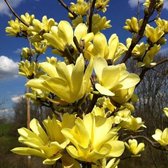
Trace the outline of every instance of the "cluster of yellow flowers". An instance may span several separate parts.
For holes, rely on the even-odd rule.
[[[31,44],[31,48],[24,47],[21,54],[22,60],[19,64],[19,74],[24,76],[28,79],[26,86],[32,89],[26,96],[39,103],[43,102],[53,105],[51,109],[56,111],[55,115],[44,120],[42,126],[37,119],[33,119],[30,123],[30,130],[26,128],[22,128],[17,131],[20,133],[19,141],[29,147],[19,147],[12,150],[15,153],[23,155],[35,155],[44,159],[43,164],[53,164],[61,160],[63,167],[70,167],[79,168],[83,165],[89,163],[94,168],[116,168],[126,148],[130,151],[130,155],[140,156],[145,147],[145,143],[140,143],[134,138],[128,138],[130,133],[134,132],[136,134],[140,129],[147,128],[141,118],[134,116],[134,107],[133,103],[134,91],[137,85],[141,80],[138,74],[128,72],[125,62],[121,61],[124,55],[131,51],[130,55],[135,59],[139,69],[150,68],[156,65],[154,58],[156,54],[160,51],[162,45],[166,43],[165,35],[168,33],[168,21],[160,18],[155,19],[156,27],[151,26],[149,20],[141,19],[134,17],[126,20],[124,28],[132,34],[132,38],[128,38],[125,45],[119,41],[119,37],[113,33],[108,40],[101,30],[106,29],[111,27],[110,22],[106,17],[98,14],[98,12],[105,12],[108,6],[109,0],[98,0],[94,1],[78,0],[76,3],[72,2],[68,9],[68,14],[72,22],[63,20],[58,23],[52,18],[43,17],[41,21],[35,18],[35,16],[27,13],[19,18],[9,21],[9,27],[5,28],[8,35],[27,38]],[[158,13],[163,5],[163,0],[157,0],[155,5],[151,0],[146,0],[144,4],[145,8],[145,14],[152,15],[155,9]],[[152,137],[161,145],[166,147],[168,144],[168,129],[166,128],[163,132],[158,129]],[[42,62],[38,61],[39,55],[44,54],[47,48],[51,48],[53,53],[61,57],[60,60],[55,57],[47,57],[46,61]],[[141,39],[146,39],[146,43]],[[126,129],[126,134],[122,134]]]
[[[66,164],[65,158],[69,159],[71,157],[78,160],[70,160],[72,161],[68,164],[75,165],[74,167],[80,167],[80,164],[76,161],[82,161],[91,163],[95,166],[100,167],[103,159],[109,160],[107,159],[110,158],[119,160],[119,158],[123,153],[125,149],[124,142],[119,140],[118,132],[121,128],[120,123],[125,119],[121,119],[119,123],[115,124],[116,120],[114,116],[107,117],[104,108],[95,107],[91,113],[85,114],[81,118],[76,115],[65,113],[62,118],[62,121],[59,121],[56,117],[45,119],[43,122],[44,129],[40,124],[38,120],[34,119],[30,122],[30,130],[26,128],[20,128],[18,131],[20,135],[19,141],[29,147],[19,147],[12,149],[13,152],[22,155],[33,155],[38,156],[44,158],[43,164],[54,164],[57,160],[61,158],[63,165]],[[129,140],[128,145],[126,142],[126,147],[130,150],[133,155],[137,155],[144,150],[144,146],[143,142],[138,145],[136,140]],[[116,164],[114,162],[112,165]]]

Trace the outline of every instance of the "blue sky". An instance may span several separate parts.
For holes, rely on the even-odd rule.
[[[0,18],[1,22],[0,31],[0,86],[0,100],[6,100],[5,102],[4,108],[12,108],[12,102],[17,100],[18,96],[23,95],[25,91],[25,86],[24,88],[25,81],[24,77],[19,77],[17,74],[17,64],[19,60],[19,52],[21,48],[27,46],[27,42],[22,39],[12,37],[8,37],[5,32],[5,28],[10,18],[15,18],[11,14],[3,0],[0,0]],[[30,14],[34,14],[37,19],[41,20],[42,16],[47,15],[49,19],[51,16],[58,22],[61,20],[67,20],[67,13],[57,1],[58,0],[9,0],[17,13],[20,15],[26,13],[24,12],[29,12]],[[112,28],[106,31],[106,35],[109,37],[111,33],[116,33],[120,36],[120,41],[124,42],[127,37],[132,36],[124,30],[122,28],[124,25],[126,19],[136,15],[136,8],[137,0],[111,0],[110,6],[109,6],[107,14],[107,19],[111,20]],[[162,18],[168,19],[168,0],[165,0],[165,4],[163,13]],[[66,3],[69,4],[71,0],[65,0]],[[0,113],[1,111],[1,105],[0,107]],[[141,2],[144,0],[140,0]],[[46,56],[41,56],[44,57]]]

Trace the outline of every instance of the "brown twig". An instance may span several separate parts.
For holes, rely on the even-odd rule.
[[[164,58],[166,59],[163,59],[156,63],[157,64],[152,67],[153,68],[157,67],[157,66],[162,64],[166,62],[168,62],[168,58]]]
[[[58,0],[59,3],[60,1],[60,3],[68,12],[72,14],[75,19],[77,16],[77,14],[70,10],[70,9],[67,4],[64,4],[66,3],[62,0]]]
[[[29,25],[21,19],[19,15],[16,13],[7,0],[4,0],[4,1],[7,5],[10,10],[15,17],[19,19],[18,20],[24,24],[25,26],[29,27]]]
[[[88,33],[92,32],[92,19],[93,15],[96,2],[96,0],[93,0],[93,1],[90,8],[89,12],[88,25]]]
[[[142,24],[139,31],[133,38],[130,46],[127,52],[126,53],[126,54],[123,58],[121,62],[125,62],[131,57],[132,51],[136,45],[143,37],[146,26],[149,21],[150,17],[153,15],[155,8],[154,9],[156,1],[157,0],[155,0],[151,1],[151,2],[147,12],[145,12],[145,13]]]
[[[77,39],[75,35],[73,38],[73,42],[74,42],[76,47],[80,54],[81,53],[83,52],[83,51],[81,47],[80,48],[80,44],[79,44]]]
[[[153,141],[147,137],[143,135],[137,135],[133,136],[135,135],[130,135],[130,136],[124,139],[124,141],[126,141],[130,139],[135,139],[140,138],[146,141],[147,142],[153,147],[159,150],[166,151],[168,151],[158,143]]]
[[[164,58],[166,59],[163,59],[158,62],[154,65],[150,67],[144,67],[141,72],[139,76],[140,78],[140,82],[135,86],[137,87],[142,81],[145,75],[148,70],[151,70],[164,63],[168,62],[168,58]]]
[[[137,5],[137,15],[136,13],[137,17],[138,21],[140,18],[140,0],[138,0]]]

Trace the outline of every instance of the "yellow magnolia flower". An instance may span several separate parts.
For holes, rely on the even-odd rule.
[[[43,16],[42,21],[37,20],[39,19],[34,19],[32,23],[32,26],[29,27],[29,30],[30,34],[34,34],[33,35],[41,33],[42,34],[46,33],[50,31],[51,27],[57,25],[57,24],[53,18],[48,19],[47,16]]]
[[[104,11],[102,12],[106,12],[108,5],[108,3],[111,1],[109,0],[97,0],[95,4],[95,7],[99,10]]]
[[[118,60],[127,49],[122,43],[119,43],[119,39],[117,35],[116,34],[112,34],[107,44],[107,40],[105,36],[105,35],[99,32],[99,33],[96,34],[93,39],[93,43],[90,43],[85,50],[84,55],[87,59],[90,59],[92,57],[102,57],[108,60],[109,59],[113,61],[114,62]]]
[[[157,27],[155,28],[147,24],[146,28],[145,29],[145,36],[151,41],[149,42],[155,43],[159,41],[164,34],[163,30],[159,27]]]
[[[95,34],[100,31],[106,29],[111,28],[111,24],[109,23],[112,21],[108,20],[107,19],[104,15],[102,18],[99,14],[93,14],[92,21],[92,32]],[[88,17],[87,20],[89,19]]]
[[[103,108],[106,109],[110,110],[112,112],[117,108],[111,103],[110,98],[106,98],[105,96],[103,103]]]
[[[83,116],[83,119],[79,118],[76,119],[74,127],[70,129],[66,128],[62,130],[63,135],[70,140],[71,144],[66,147],[68,153],[74,158],[78,160],[89,162],[95,162],[100,159],[102,159],[106,157],[117,157],[121,156],[124,150],[124,144],[123,142],[118,140],[117,132],[117,128],[112,128],[113,123],[111,118],[107,118],[99,116],[95,116],[92,112],[88,114]]]
[[[143,143],[139,143],[139,145],[136,139],[131,139],[127,141],[129,142],[124,144],[126,145],[126,146],[129,151],[134,155],[139,155],[140,157],[139,153],[143,151],[144,151],[145,147],[145,144]]]
[[[129,116],[123,120],[120,124],[121,127],[132,131],[136,131],[140,128],[142,127],[146,128],[146,125],[145,127],[144,123],[140,117],[138,117],[136,118],[131,115],[132,116]]]
[[[168,21],[164,19],[158,18],[155,22],[159,28],[163,30],[165,32],[163,33],[168,33]]]
[[[127,50],[127,49],[125,45],[119,42],[119,39],[117,35],[116,34],[112,34],[108,42],[109,48],[109,53],[107,57],[104,58],[109,59],[111,59],[113,62],[114,64]]]
[[[163,111],[167,118],[168,116],[168,107],[165,107],[163,110]]]
[[[145,65],[146,66],[150,66],[154,60],[154,56],[160,51],[161,47],[160,45],[155,44],[154,46],[150,48],[150,49],[146,54],[143,60],[143,62]]]
[[[144,42],[140,42],[142,43],[136,45],[133,50],[132,53],[133,56],[138,57],[144,56],[145,53],[148,48],[146,44]],[[127,38],[126,42],[127,48],[129,48],[131,44],[132,40],[131,38]]]
[[[49,95],[49,92],[42,91],[39,89],[32,89],[30,93],[26,93],[25,96],[29,98],[35,102],[36,103],[40,103],[40,100],[46,100],[48,95]]]
[[[78,26],[78,24],[85,22],[83,21],[83,17],[81,16],[77,16],[76,18],[72,20],[72,24],[74,28]]]
[[[65,21],[61,21],[58,25],[59,26],[52,26],[51,30],[49,33],[45,33],[44,36],[44,37],[48,42],[51,47],[53,47],[53,52],[62,56],[64,55],[66,58],[67,51],[70,55],[74,54],[77,49],[73,41],[74,40],[74,36],[76,37],[79,44],[80,46],[81,42],[82,41],[83,41],[82,45],[85,44],[85,45],[93,39],[93,33],[87,33],[87,26],[83,23],[79,24],[75,29],[74,32],[69,22]],[[83,45],[82,47],[84,47]]]
[[[133,93],[135,85],[139,82],[140,79],[139,79],[138,75],[131,73],[129,73],[126,69],[126,68],[125,64],[123,64],[108,66],[106,60],[100,57],[94,60],[94,68],[98,81],[95,85],[96,88],[101,94],[109,96],[117,96],[113,98],[115,99],[114,100],[120,103],[122,102],[122,103],[129,100]]]
[[[167,146],[168,144],[168,128],[165,128],[162,132],[160,129],[156,129],[155,132],[155,134],[151,136],[159,143],[159,144],[163,146]]]
[[[28,27],[22,23],[16,18],[15,20],[12,20],[8,22],[9,26],[10,27],[6,27],[6,31],[8,35],[13,36],[25,36],[27,35]],[[21,19],[28,25],[31,25],[34,19],[34,15],[30,15],[27,13],[24,14],[26,15],[21,15]]]
[[[44,41],[43,33],[44,35],[44,33],[48,33],[51,29],[52,26],[56,26],[57,24],[53,18],[49,18],[48,20],[47,16],[43,16],[42,21],[38,20],[39,19],[34,19],[31,25],[30,27],[29,25],[28,31],[29,37],[31,38],[29,38],[32,43],[35,43],[35,45],[37,45],[36,43],[43,43]]]
[[[24,13],[26,14],[22,15],[21,16],[22,21],[23,21],[29,25],[31,25],[35,17],[34,15],[30,15],[29,13]]]
[[[30,79],[36,76],[37,74],[38,64],[37,64],[34,62],[30,63],[27,59],[26,61],[21,61],[19,64],[19,75],[22,75],[28,78],[29,79]]]
[[[15,21],[13,20],[11,20],[8,22],[9,26],[8,28],[7,26],[5,30],[8,35],[13,36],[19,36],[21,30],[20,29],[20,23],[18,19],[15,19]]]
[[[115,118],[114,116],[114,120],[115,124],[119,124],[124,121],[127,121],[128,119],[131,115],[131,111],[130,110],[125,108],[126,109],[120,110],[117,112]]]
[[[99,32],[99,33],[96,34],[93,39],[93,43],[90,43],[84,53],[84,56],[89,59],[92,57],[107,57],[108,53],[109,53],[108,48],[107,41],[105,35]]]
[[[23,48],[22,49],[21,56],[25,59],[29,59],[31,57],[35,54],[35,50],[33,49],[27,48],[29,47],[25,47]]]
[[[138,33],[139,32],[140,24],[140,23],[136,17],[132,17],[131,19],[127,19],[125,23],[126,25],[123,27],[124,29],[134,33]]]
[[[155,4],[154,8],[155,6],[155,9],[159,11],[163,6],[164,0],[156,0]],[[145,1],[143,5],[147,8],[149,8],[151,1],[152,0],[145,0]]]
[[[28,146],[29,147],[19,147],[12,149],[12,153],[13,152],[20,155],[32,155],[36,156],[41,157],[44,159],[43,164],[54,164],[57,160],[61,158],[62,154],[61,153],[65,148],[69,142],[70,141],[66,139],[61,132],[62,128],[70,127],[70,129],[73,125],[75,120],[75,116],[67,114],[63,115],[63,119],[62,123],[55,118],[55,117],[44,120],[43,123],[45,130],[44,130],[40,124],[37,119],[32,119],[30,123],[30,130],[26,128],[22,128],[18,129],[19,135],[20,133],[19,142],[20,142]]]
[[[47,48],[47,41],[45,40],[43,40],[39,42],[35,42],[31,44],[34,46],[35,50],[38,54],[42,54],[45,53],[45,52]]]
[[[90,77],[92,73],[93,65],[93,60],[90,60],[90,62],[85,71],[84,59],[81,53],[81,56],[76,60],[76,64],[74,66],[73,64],[67,65],[63,62],[58,62],[55,67],[55,65],[48,62],[41,63],[40,66],[42,70],[47,74],[42,76],[38,79],[33,79],[28,81],[26,85],[29,87],[36,89],[41,89],[41,90],[50,92],[54,94],[64,101],[70,103],[72,103],[80,99],[84,96],[91,91]]]
[[[71,11],[72,11],[78,15],[82,15],[82,16],[87,14],[88,11],[90,7],[90,4],[89,3],[84,1],[85,0],[77,0],[77,3],[76,4],[72,2],[71,3],[70,7]]]
[[[123,109],[119,110],[116,114],[114,118],[114,120],[115,124],[119,124],[119,126],[123,127],[121,128],[127,129],[133,131],[137,131],[139,128],[143,127],[147,127],[144,124],[144,123],[140,117],[138,117],[136,118],[131,115],[132,110],[131,112],[130,109],[126,108]]]

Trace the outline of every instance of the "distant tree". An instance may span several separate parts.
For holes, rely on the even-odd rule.
[[[17,103],[14,103],[13,108],[15,113],[14,118],[14,122],[16,123],[17,127],[21,127],[22,126],[27,127],[26,122],[27,124],[27,103],[25,98],[20,99]],[[51,115],[51,110],[49,108],[42,106],[37,105],[39,104],[35,104],[31,102],[30,103],[30,107],[31,119],[34,118],[38,118],[41,122],[47,115]]]

